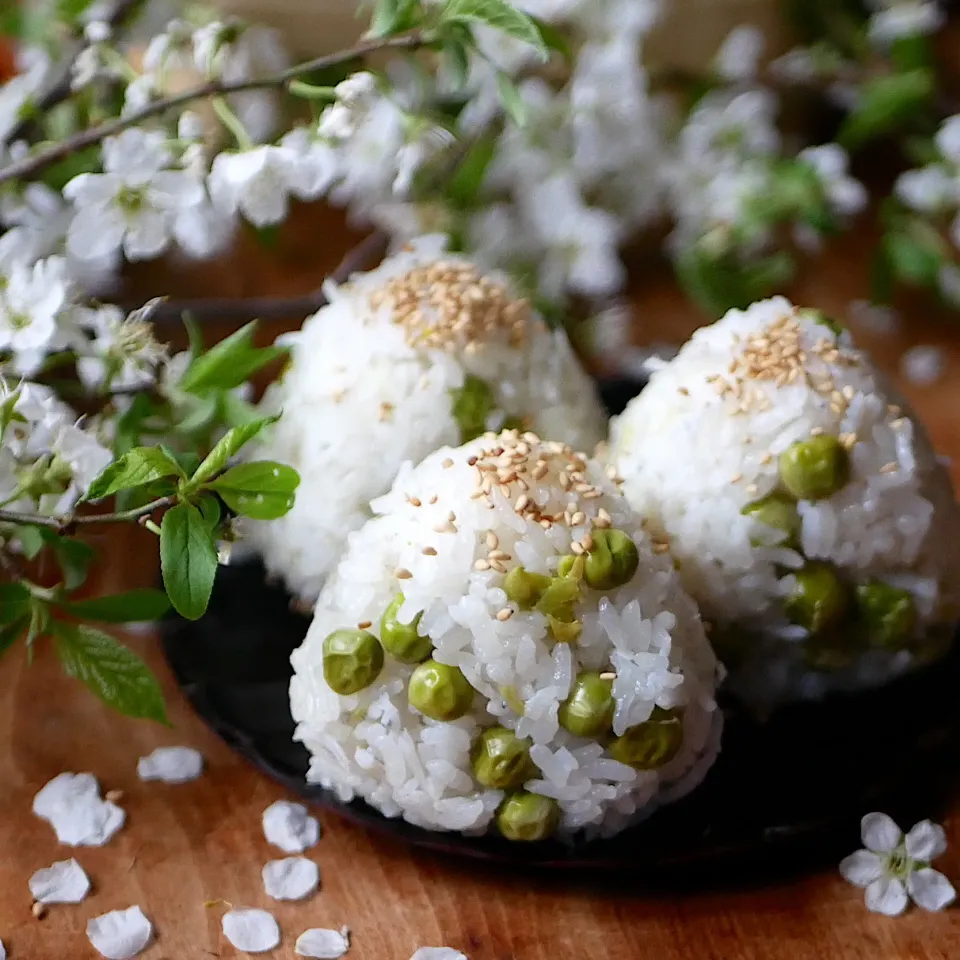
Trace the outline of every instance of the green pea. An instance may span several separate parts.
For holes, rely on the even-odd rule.
[[[489,416],[496,406],[494,394],[490,386],[483,380],[468,373],[462,386],[451,391],[451,412],[459,428],[461,443],[465,443],[482,435],[487,429],[486,424]]]
[[[795,501],[784,493],[776,491],[742,508],[741,514],[752,518],[765,525],[786,534],[778,545],[790,547],[798,547],[801,522]],[[763,545],[763,542],[752,542],[754,546]]]
[[[593,545],[588,553],[584,568],[585,579],[591,588],[602,590],[611,590],[626,584],[636,572],[639,565],[639,557],[636,545],[632,539],[621,530],[611,528],[592,531]]]
[[[383,649],[375,636],[367,631],[356,629],[341,629],[328,634],[323,643],[323,673],[328,686],[338,694],[347,695],[355,693],[371,685],[379,675],[384,665]]]
[[[551,616],[564,621],[571,621],[575,619],[574,608],[580,597],[581,590],[579,581],[574,579],[554,578],[541,596],[536,605],[536,610],[547,616]]]
[[[386,609],[380,621],[380,640],[386,652],[402,663],[409,664],[420,663],[429,657],[433,649],[430,637],[419,636],[418,627],[423,614],[419,614],[408,624],[401,624],[396,617],[404,602],[404,596],[399,592]]]
[[[837,321],[820,310],[812,309],[804,310],[802,314],[817,324],[825,327],[838,337],[843,333],[844,327]]]
[[[559,643],[576,644],[583,630],[583,625],[582,621],[576,620],[563,620],[551,615],[547,615],[549,631],[554,640]]]
[[[521,566],[513,567],[505,576],[502,587],[509,600],[515,603],[522,610],[528,610],[536,606],[542,595],[552,582],[552,578],[545,575],[530,572]]]
[[[498,809],[495,819],[498,829],[505,838],[512,841],[529,842],[544,840],[554,833],[559,823],[560,813],[558,804],[554,799],[523,791],[519,791],[506,798]]]
[[[849,455],[836,437],[824,434],[805,441],[797,441],[781,454],[779,460],[779,473],[781,481],[788,492],[798,499],[815,500],[827,498],[839,491],[848,481],[850,473]]]
[[[651,718],[647,721],[630,728],[622,735],[609,744],[608,751],[613,759],[638,769],[647,770],[659,768],[666,764],[676,756],[680,749],[683,739],[682,721],[675,712],[655,708]]]
[[[569,696],[559,707],[558,718],[560,725],[574,735],[584,737],[596,737],[608,731],[612,724],[615,707],[615,703],[612,695],[612,680],[602,678],[598,672],[583,672],[576,678]]]
[[[856,601],[860,619],[866,629],[868,642],[872,646],[896,651],[905,648],[913,635],[916,622],[916,610],[913,597],[908,591],[879,582],[873,582],[856,588]]]
[[[845,614],[848,604],[847,591],[834,570],[829,564],[813,562],[792,573],[797,582],[793,593],[785,600],[785,611],[791,621],[805,628],[812,633],[821,633],[838,622]]]
[[[538,769],[529,756],[529,741],[517,737],[515,733],[501,726],[495,726],[484,731],[471,750],[471,759],[474,775],[480,784],[491,789],[511,790],[517,788],[537,775]]]
[[[430,659],[417,666],[410,678],[408,685],[408,700],[410,705],[426,716],[435,720],[448,722],[464,716],[469,710],[473,701],[474,691],[460,669]]]
[[[566,579],[575,579],[579,580],[583,578],[585,561],[584,556],[577,556],[570,554],[559,557],[557,568],[557,573],[558,577]]]

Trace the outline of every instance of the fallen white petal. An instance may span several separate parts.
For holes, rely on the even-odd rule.
[[[34,900],[45,904],[60,903],[80,903],[90,891],[90,881],[84,870],[76,860],[72,859],[56,862],[49,867],[39,870],[29,879],[29,889]]]
[[[262,874],[265,891],[271,897],[278,900],[302,900],[315,892],[319,884],[319,869],[315,862],[302,857],[291,857],[284,859],[270,861],[263,867]]]
[[[100,846],[106,843],[125,823],[125,812],[115,804],[101,799],[99,785],[95,777],[87,773],[81,774],[63,773],[54,778],[36,795],[33,805],[34,813],[51,823],[60,842],[72,846]]]
[[[280,931],[277,922],[272,915],[261,909],[234,909],[225,914],[222,919],[222,929],[226,938],[236,949],[250,953],[264,952],[275,948],[280,942]]]
[[[891,877],[883,877],[870,884],[866,889],[865,902],[869,911],[892,916],[902,915],[908,904],[908,896],[903,884],[899,879]]]
[[[307,809],[304,805],[281,800],[274,803],[265,810],[262,818],[264,833],[267,840],[287,853],[301,853],[316,844],[320,835],[319,823],[315,818],[309,815]]]
[[[195,749],[188,747],[161,747],[156,749],[148,756],[140,758],[137,770],[139,778],[144,781],[158,780],[174,784],[185,783],[198,778],[203,771],[204,761],[202,755]]]
[[[907,883],[908,892],[917,905],[928,911],[936,912],[953,903],[956,898],[956,891],[947,878],[937,871],[929,867],[912,873],[908,878]]]
[[[847,857],[840,863],[839,870],[844,879],[850,883],[862,888],[880,878],[883,874],[883,862],[880,856],[868,850],[860,850]]]
[[[882,813],[870,813],[863,817],[861,823],[861,835],[864,846],[869,850],[878,853],[891,853],[902,840],[902,832],[895,822],[887,815]]]
[[[142,912],[138,905],[124,910],[113,911],[92,919],[88,922],[86,930],[88,938],[98,952],[109,960],[128,960],[143,951],[153,938],[153,926]]]
[[[945,832],[943,828],[929,820],[924,820],[913,826],[905,838],[905,847],[908,855],[915,860],[923,861],[928,863],[943,854],[947,848],[947,841]]]
[[[339,960],[349,949],[349,939],[343,932],[330,929],[313,928],[307,930],[298,937],[295,946],[295,954],[317,960]]]
[[[0,960],[6,960],[7,955],[6,950],[1,940],[0,942]]]
[[[418,949],[409,960],[467,960],[466,956],[460,952],[448,947],[423,947]]]

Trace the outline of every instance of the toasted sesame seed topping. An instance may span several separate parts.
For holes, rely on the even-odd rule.
[[[889,414],[894,417],[898,417],[901,415],[902,411],[900,406],[893,404],[887,406],[887,409]]]
[[[447,469],[454,466],[454,462],[451,458],[447,457],[442,462],[442,468]]]
[[[488,561],[481,558],[475,561],[474,565],[474,569],[478,571],[485,571],[490,569],[491,565]]]
[[[907,422],[905,418],[898,418],[890,422],[890,427],[894,429],[899,429],[903,427]]]
[[[759,488],[758,488],[757,484],[751,483],[745,487],[745,491],[749,494],[752,495],[757,493]]]
[[[773,456],[771,452],[766,452],[760,459],[760,464],[765,465],[769,465],[773,460]]]
[[[898,469],[898,464],[895,462],[889,462],[880,467],[879,473],[884,474],[890,474],[896,472]]]
[[[743,480],[743,473],[738,472],[731,477],[729,482],[732,484],[735,484]]]
[[[858,439],[856,433],[850,432],[848,433],[840,433],[838,439],[841,445],[846,449],[851,449],[857,443]]]
[[[810,436],[815,437],[820,436],[824,434],[824,429],[820,427],[815,427],[810,430]]]
[[[573,541],[570,546],[572,553],[577,556],[583,555],[586,551],[584,547],[581,542],[577,541]]]
[[[615,680],[617,675],[613,672],[608,671],[606,672],[602,672],[599,676],[601,680]]]
[[[431,546],[427,546],[421,549],[421,554],[428,556],[437,556],[437,550]]]
[[[501,622],[505,622],[511,618],[514,612],[511,608],[503,608],[498,611],[496,615],[496,619]]]
[[[387,402],[381,402],[379,407],[380,411],[379,416],[379,421],[384,421],[389,420],[395,407],[394,404]]]
[[[668,552],[670,548],[669,543],[658,541],[654,541],[652,545],[652,549],[655,554],[663,554]]]
[[[429,504],[433,505],[437,503],[438,499],[438,495],[433,495],[429,500]]]
[[[383,288],[371,297],[371,304],[375,309],[390,300],[393,322],[403,327],[406,343],[451,351],[462,349],[472,352],[497,334],[505,334],[511,347],[524,344],[531,315],[529,303],[523,299],[513,299],[504,286],[483,275],[471,264],[448,260],[437,260],[390,279]]]
[[[405,568],[397,568],[394,572],[395,577],[398,579],[411,579],[413,575],[412,572]]]
[[[366,630],[372,625],[372,621],[364,620],[357,624],[358,629]]]
[[[679,387],[677,392],[684,396],[689,396],[690,392],[688,388],[684,387]]]

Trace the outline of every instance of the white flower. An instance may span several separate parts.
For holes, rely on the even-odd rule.
[[[44,351],[54,341],[57,331],[57,319],[67,300],[68,290],[64,260],[58,257],[52,257],[32,265],[15,264],[4,280],[0,294],[0,349],[8,349],[17,354],[24,352]]]
[[[945,852],[947,845],[944,829],[928,820],[916,824],[905,837],[891,818],[881,813],[870,813],[861,820],[861,837],[866,849],[858,851],[840,862],[840,871],[845,880],[857,886],[866,888],[865,901],[869,911],[895,916],[904,912],[911,897],[918,906],[930,911],[939,911],[953,902],[956,896],[954,888],[942,874],[930,868],[929,863]]]
[[[110,24],[102,20],[92,20],[87,22],[84,28],[84,34],[85,38],[89,43],[94,44],[104,43],[110,39],[112,31]]]
[[[907,207],[922,213],[937,213],[954,204],[958,198],[958,184],[947,172],[943,166],[938,164],[932,164],[920,169],[907,171],[900,175],[895,184],[894,193]]]
[[[0,144],[3,144],[20,121],[24,110],[31,98],[38,92],[45,82],[49,67],[49,60],[44,57],[37,57],[26,71],[19,74],[0,86]]]
[[[107,384],[114,388],[128,388],[153,382],[157,368],[166,357],[166,349],[154,339],[152,326],[142,314],[134,313],[127,316],[120,308],[113,305],[106,305],[96,309],[78,308],[75,315],[76,323],[92,335],[93,339],[84,354],[77,359],[77,371],[82,383],[90,390]]]
[[[161,90],[157,76],[151,73],[144,73],[129,83],[126,88],[124,95],[124,102],[121,112],[123,118],[139,112],[160,96]]]
[[[837,144],[829,143],[802,150],[798,156],[815,169],[823,187],[830,205],[836,213],[842,216],[857,214],[867,206],[868,195],[864,186],[848,174],[849,159],[845,150]]]
[[[945,23],[945,16],[935,0],[870,0],[870,6],[877,11],[869,20],[869,37],[877,46],[884,47],[899,38],[935,33]]]
[[[305,127],[297,127],[285,135],[281,140],[279,145],[287,154],[290,160],[288,179],[290,191],[301,200],[314,200],[325,194],[338,175],[339,167],[337,153],[329,144],[313,135],[311,131]]]
[[[960,308],[960,268],[953,264],[946,264],[941,269],[938,279],[938,285],[940,293],[948,303],[956,308]]]
[[[417,136],[402,145],[397,151],[395,159],[396,173],[392,186],[393,192],[399,196],[405,196],[409,191],[416,172],[433,158],[449,147],[454,141],[453,135],[443,127],[430,124]]]
[[[692,113],[680,134],[679,145],[681,157],[701,166],[727,162],[732,159],[774,154],[779,148],[780,138],[774,123],[777,101],[767,90],[750,90],[731,96],[723,91],[706,95]]]
[[[960,165],[960,114],[949,118],[942,124],[936,136],[935,140],[938,148],[943,157],[955,164]]]
[[[764,51],[765,43],[764,36],[760,29],[751,25],[742,25],[733,29],[726,38],[717,53],[715,59],[717,73],[725,80],[742,83],[756,79],[760,59]]]
[[[168,246],[176,216],[181,210],[198,205],[204,198],[203,186],[187,172],[168,169],[172,159],[165,145],[165,136],[157,131],[145,132],[134,127],[104,142],[103,151],[104,174],[81,174],[66,184],[63,193],[76,206],[76,214],[69,227],[67,238],[67,250],[79,259],[101,259],[122,249],[129,260],[147,259],[160,255]]]
[[[177,135],[179,139],[188,141],[199,140],[203,138],[205,131],[204,121],[200,115],[191,110],[186,110],[179,116],[177,127]]]
[[[221,153],[214,159],[208,179],[208,187],[214,206],[224,214],[231,215],[238,212],[258,228],[281,222],[287,216],[290,185],[291,160],[287,151],[280,147],[259,146],[246,151]]]
[[[143,56],[143,69],[147,72],[161,72],[169,70],[175,72],[183,71],[192,65],[192,58],[188,53],[193,37],[192,28],[182,20],[174,19],[167,24],[165,31],[157,34],[150,39]]]

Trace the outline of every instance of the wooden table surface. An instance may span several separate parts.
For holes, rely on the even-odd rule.
[[[284,792],[236,757],[201,723],[175,689],[153,636],[130,637],[165,681],[173,729],[127,720],[111,714],[74,682],[63,677],[47,648],[29,668],[19,648],[0,661],[0,934],[12,960],[85,960],[98,956],[83,935],[87,919],[108,910],[139,904],[154,924],[159,938],[143,955],[148,960],[190,960],[240,956],[219,932],[224,905],[204,906],[213,900],[271,909],[283,928],[283,946],[265,956],[294,960],[293,941],[306,927],[348,925],[354,934],[350,960],[407,960],[417,947],[446,945],[460,949],[472,960],[838,960],[956,960],[960,955],[960,907],[935,916],[915,910],[896,920],[867,913],[861,892],[845,883],[833,869],[768,886],[665,897],[618,887],[579,886],[564,878],[523,876],[422,854],[323,814],[324,836],[310,854],[321,865],[321,892],[300,905],[278,905],[263,894],[260,872],[265,861],[281,855],[262,838],[260,813]],[[310,289],[343,251],[344,231],[330,217],[306,211],[296,215],[291,234],[270,257],[247,250],[210,269],[139,273],[138,287],[150,291],[174,284],[182,295],[298,292]],[[32,797],[45,782],[62,771],[92,771],[105,789],[122,789],[128,824],[105,848],[59,847],[49,825],[30,814]],[[913,304],[898,336],[859,338],[889,370],[908,343],[937,343],[946,350],[948,373],[932,388],[903,387],[925,417],[940,451],[960,459],[960,337],[954,337],[949,319]],[[797,300],[845,316],[850,299],[864,295],[864,237],[846,242],[808,270],[792,292]],[[704,318],[680,303],[662,267],[650,266],[637,279],[637,340],[679,340]],[[90,587],[94,593],[153,582],[156,546],[148,532],[123,529],[104,536],[105,562]],[[43,920],[33,918],[27,880],[36,869],[75,855],[94,881],[93,894],[81,905],[52,907]],[[209,768],[199,781],[179,786],[139,783],[136,760],[159,745],[192,744],[206,756]],[[960,804],[948,822],[953,848],[937,865],[960,887]],[[855,829],[850,835],[850,852],[859,845]]]

